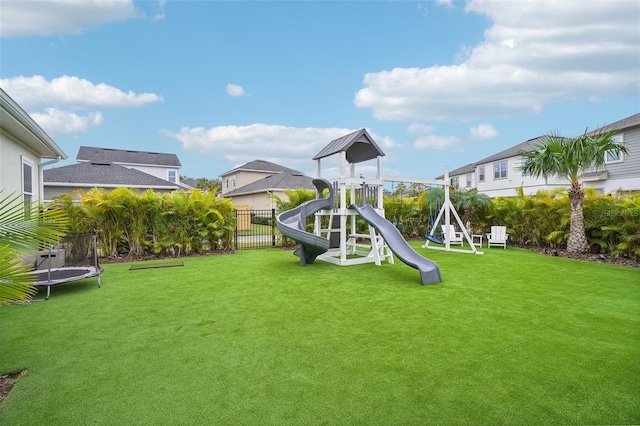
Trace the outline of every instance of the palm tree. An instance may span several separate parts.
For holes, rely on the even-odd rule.
[[[35,288],[29,285],[34,280],[34,276],[26,273],[31,267],[23,263],[22,254],[32,253],[44,248],[48,245],[57,243],[65,234],[69,222],[66,213],[61,210],[45,210],[36,202],[29,204],[24,204],[22,194],[10,195],[0,199],[0,304],[29,300],[35,292]]]
[[[579,180],[580,175],[584,172],[603,168],[607,153],[618,155],[629,152],[623,144],[612,138],[617,132],[616,128],[610,130],[593,134],[586,133],[575,138],[565,138],[554,134],[545,136],[534,150],[521,153],[523,157],[523,164],[520,169],[525,173],[536,178],[542,176],[546,177],[551,176],[569,179],[570,185],[568,192],[570,204],[570,233],[567,243],[567,251],[576,253],[587,252],[589,248],[586,236],[584,223],[583,202],[585,194]]]

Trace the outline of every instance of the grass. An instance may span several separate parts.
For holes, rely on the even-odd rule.
[[[29,369],[0,406],[0,421],[3,425],[68,424],[385,424],[640,424],[640,269],[544,256],[515,248],[486,250],[484,257],[420,249],[416,249],[439,263],[445,283],[421,287],[417,271],[401,263],[340,267],[319,261],[301,269],[292,253],[277,249],[248,251],[230,255],[184,259],[184,267],[129,272],[130,263],[106,265],[100,290],[92,280],[55,287],[49,302],[0,308],[0,372]]]

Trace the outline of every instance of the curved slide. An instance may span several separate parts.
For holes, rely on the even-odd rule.
[[[331,184],[328,180],[319,178],[312,181],[317,190],[317,198],[306,202],[295,208],[284,212],[278,215],[276,219],[278,229],[286,236],[300,243],[300,248],[293,253],[300,257],[300,266],[313,263],[317,256],[328,251],[330,242],[327,238],[322,237],[306,231],[306,218],[323,209],[331,208],[333,204],[333,188]],[[321,199],[324,188],[329,190],[329,196]]]
[[[419,255],[406,241],[397,228],[390,222],[376,212],[370,204],[361,207],[354,205],[349,207],[355,209],[358,213],[366,222],[377,230],[393,253],[404,263],[414,268],[419,270],[421,279],[423,285],[442,282],[440,271],[436,263]]]

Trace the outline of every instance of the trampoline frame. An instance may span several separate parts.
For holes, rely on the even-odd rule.
[[[75,266],[51,268],[51,262],[49,262],[49,267],[45,269],[29,271],[29,273],[37,276],[39,280],[30,283],[31,286],[38,287],[46,287],[47,290],[44,299],[31,299],[34,301],[44,301],[48,300],[51,294],[51,287],[60,284],[87,279],[93,277],[97,278],[98,289],[101,287],[101,280],[100,275],[103,271],[99,264],[97,254],[97,238],[96,233],[92,233],[92,247],[91,260],[93,264],[86,266]],[[52,257],[53,248],[50,248],[48,257]],[[84,234],[68,234],[75,235],[76,239]],[[44,280],[39,278],[45,278]]]

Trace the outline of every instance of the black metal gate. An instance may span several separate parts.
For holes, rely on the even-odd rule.
[[[235,244],[235,250],[269,248],[281,246],[281,238],[278,237],[275,209],[257,210],[250,209],[244,210],[236,209],[236,226],[234,238]]]

